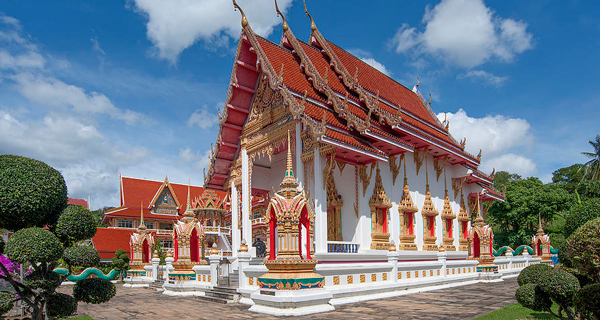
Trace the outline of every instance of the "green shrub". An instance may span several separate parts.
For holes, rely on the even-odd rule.
[[[531,265],[522,270],[517,279],[519,286],[522,286],[529,283],[538,284],[540,279],[540,275],[544,272],[553,268],[549,266],[544,264],[534,264],[536,265]]]
[[[600,319],[600,283],[593,284],[587,285],[580,290],[575,297],[573,302],[575,307],[580,311],[593,314],[597,319]],[[592,318],[588,316],[587,318]]]
[[[538,285],[532,283],[528,283],[519,287],[515,295],[517,301],[523,306],[530,309],[537,311],[544,311],[552,305],[552,302],[546,294],[541,291]]]
[[[63,258],[66,263],[71,266],[76,266],[85,268],[97,266],[100,260],[100,257],[96,249],[90,246],[74,246],[66,249],[64,253]]]
[[[7,292],[1,291],[0,294],[0,315],[3,315],[9,312],[14,306],[14,294],[11,292]]]
[[[53,228],[53,231],[65,246],[69,246],[76,242],[92,238],[96,233],[96,219],[92,213],[85,207],[77,205],[69,205],[60,215],[56,224]]]
[[[557,270],[552,268],[544,272],[540,275],[538,284],[540,289],[557,303],[560,304],[570,305],[574,296],[580,288],[579,281],[575,276],[563,270]]]
[[[61,284],[61,278],[59,274],[52,271],[47,272],[42,274],[42,270],[38,271],[35,271],[28,275],[24,279],[24,284],[30,287],[35,290],[40,289],[50,291],[57,287]]]
[[[591,220],[596,219],[600,217],[600,198],[592,198],[576,205],[572,207],[570,212],[566,215],[565,219],[564,234],[567,237],[571,236],[576,230],[587,222]]]
[[[13,155],[0,155],[0,218],[0,227],[13,231],[34,226],[41,227],[55,224],[59,216],[67,204],[67,190],[65,182],[60,172],[40,161]]]
[[[116,295],[116,288],[114,284],[107,280],[96,278],[89,278],[80,281],[76,283],[73,289],[73,295],[77,301],[82,301],[88,303],[97,304],[107,302]]]
[[[62,256],[63,250],[63,246],[57,237],[49,231],[38,227],[34,227],[30,228],[22,229],[13,234],[9,240],[6,248],[6,252],[9,259],[21,263],[29,262],[38,263],[49,263],[57,260]]]
[[[586,223],[582,226],[567,240],[566,249],[568,255],[574,268],[578,269],[580,273],[589,277],[595,282],[600,282],[600,219],[596,219]]]
[[[67,317],[73,315],[77,310],[77,300],[69,295],[55,292],[48,297],[46,308],[48,316],[55,318],[60,317]]]

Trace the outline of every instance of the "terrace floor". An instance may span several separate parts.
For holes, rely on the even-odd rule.
[[[352,320],[365,319],[471,319],[516,302],[514,294],[518,286],[515,277],[498,283],[482,283],[411,294],[390,298],[337,306],[335,311],[299,317],[296,319],[348,319]],[[79,303],[78,314],[90,316],[96,320],[123,319],[276,319],[279,318],[248,311],[249,306],[240,304],[220,304],[208,302],[190,297],[172,297],[163,295],[159,292],[141,288],[124,288],[118,284],[116,296],[108,303],[96,305]],[[72,287],[63,287],[58,291],[70,293]]]

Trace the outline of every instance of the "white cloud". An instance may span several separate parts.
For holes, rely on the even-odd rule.
[[[95,114],[107,114],[112,117],[126,122],[131,125],[144,116],[131,110],[122,110],[118,108],[105,95],[96,92],[86,93],[84,89],[76,86],[67,84],[55,78],[47,77],[25,73],[18,73],[13,78],[16,83],[19,92],[30,101],[42,106],[57,108],[70,108],[77,113],[82,114],[90,113]]]
[[[508,76],[497,76],[491,73],[481,70],[471,70],[466,73],[457,75],[457,79],[470,79],[473,81],[483,81],[484,86],[490,86],[499,87],[503,86],[508,79]]]
[[[391,71],[390,71],[381,63],[372,58],[361,58],[361,60],[378,70],[386,75],[391,76]]]
[[[414,49],[437,56],[450,63],[467,68],[473,68],[495,58],[507,62],[513,61],[514,56],[532,48],[532,34],[527,32],[527,23],[499,17],[481,0],[443,0],[433,8],[427,7],[422,21],[425,25],[424,31],[420,31],[403,23],[390,43],[397,52],[401,53]]]
[[[209,112],[205,106],[204,108],[195,110],[192,114],[188,120],[187,125],[190,126],[197,126],[203,129],[209,129],[218,124],[219,122],[218,116],[216,112]]]
[[[31,68],[38,69],[43,68],[45,63],[45,59],[39,54],[35,52],[28,52],[24,54],[20,54],[15,56],[5,50],[0,49],[0,69],[12,69],[14,70],[23,68],[27,69]]]
[[[222,46],[228,41],[228,37],[234,38],[238,37],[241,27],[241,17],[239,12],[235,12],[231,1],[219,0],[208,0],[200,1],[178,0],[167,1],[159,0],[135,0],[135,9],[147,18],[147,37],[158,50],[158,56],[174,63],[181,52],[199,40],[204,41],[209,47]],[[281,18],[277,17],[273,1],[257,0],[238,1],[246,15],[253,30],[263,36],[268,36],[276,25],[281,24]],[[293,0],[281,0],[277,3],[284,15],[291,5]]]
[[[498,171],[505,171],[518,174],[524,177],[528,177],[533,175],[533,174],[537,173],[537,167],[535,163],[530,159],[523,156],[517,155],[512,153],[508,153],[494,158],[489,159],[482,163],[481,168],[484,172],[490,172],[494,168]]]
[[[92,49],[102,55],[106,55],[105,51],[101,48],[100,44],[97,39],[97,38],[93,37],[95,38],[91,38],[90,40],[92,43]]]
[[[519,152],[523,153],[533,146],[534,137],[531,131],[531,126],[525,119],[511,118],[500,115],[493,116],[489,115],[482,118],[469,117],[464,110],[460,109],[455,113],[438,113],[438,120],[443,121],[446,117],[450,123],[450,132],[457,140],[467,137],[466,151],[475,155],[482,149],[482,169],[490,171],[494,168],[520,174],[526,176],[536,172],[536,165],[532,160],[516,153]]]

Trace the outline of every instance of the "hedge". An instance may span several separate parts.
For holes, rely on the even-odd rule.
[[[90,246],[83,245],[81,246],[75,246],[67,248],[64,253],[63,259],[68,265],[73,266],[83,267],[84,268],[97,266],[99,264],[100,258],[99,254],[96,249]]]
[[[529,266],[522,270],[517,279],[519,286],[522,286],[529,283],[537,284],[539,283],[540,275],[544,272],[553,268],[549,266],[544,264],[535,264]]]
[[[88,303],[97,304],[107,302],[116,295],[116,288],[114,284],[110,281],[97,278],[89,278],[80,281],[76,283],[73,289],[73,295],[77,301],[82,301]]]
[[[538,285],[532,283],[528,283],[521,286],[517,290],[515,294],[516,300],[523,306],[530,309],[537,311],[544,311],[552,305],[552,302],[546,294],[541,291]]]
[[[551,269],[542,273],[539,278],[540,279],[538,284],[541,291],[560,304],[571,304],[573,298],[580,288],[578,279],[570,273],[562,270],[555,269]]]
[[[566,250],[572,265],[575,268],[581,273],[589,277],[595,282],[600,282],[600,218],[588,222],[579,228],[576,232],[571,235],[567,241]]]
[[[0,227],[12,231],[35,226],[40,227],[55,224],[60,214],[67,205],[67,188],[63,177],[60,172],[40,161],[19,156],[11,155],[0,155],[0,217]]]
[[[46,306],[47,314],[51,317],[56,318],[61,317],[67,317],[73,315],[77,310],[77,300],[70,295],[54,292],[48,298]]]
[[[6,254],[10,260],[22,263],[28,262],[39,263],[46,263],[53,262],[61,258],[63,251],[63,247],[60,241],[54,234],[47,230],[37,227],[33,227],[20,230],[14,233],[9,239],[6,249]]]

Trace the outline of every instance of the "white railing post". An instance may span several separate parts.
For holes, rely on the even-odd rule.
[[[442,277],[446,277],[447,275],[447,253],[444,249],[444,251],[438,251],[438,261],[442,263],[441,271],[442,275]]]
[[[168,281],[168,276],[174,268],[173,269],[172,263],[174,260],[174,258],[169,253],[165,259],[166,264],[165,269],[164,275],[164,279]]]
[[[157,281],[158,279],[158,267],[160,260],[160,259],[157,254],[151,259],[152,265],[152,279],[153,281]]]
[[[398,282],[398,262],[399,252],[394,249],[394,250],[387,253],[388,262],[392,264],[391,282]],[[395,246],[395,245],[394,240],[390,241],[390,246]]]
[[[251,254],[247,251],[248,249],[244,239],[241,242],[240,250],[237,255],[238,259],[238,272],[239,288],[248,288],[249,286],[248,280],[245,274],[245,270],[249,265],[251,258]]]
[[[213,244],[213,247],[211,251],[211,255],[209,256],[210,270],[210,274],[211,278],[210,282],[213,287],[217,286],[219,274],[218,273],[218,267],[220,260],[219,252],[216,248],[216,244]]]

